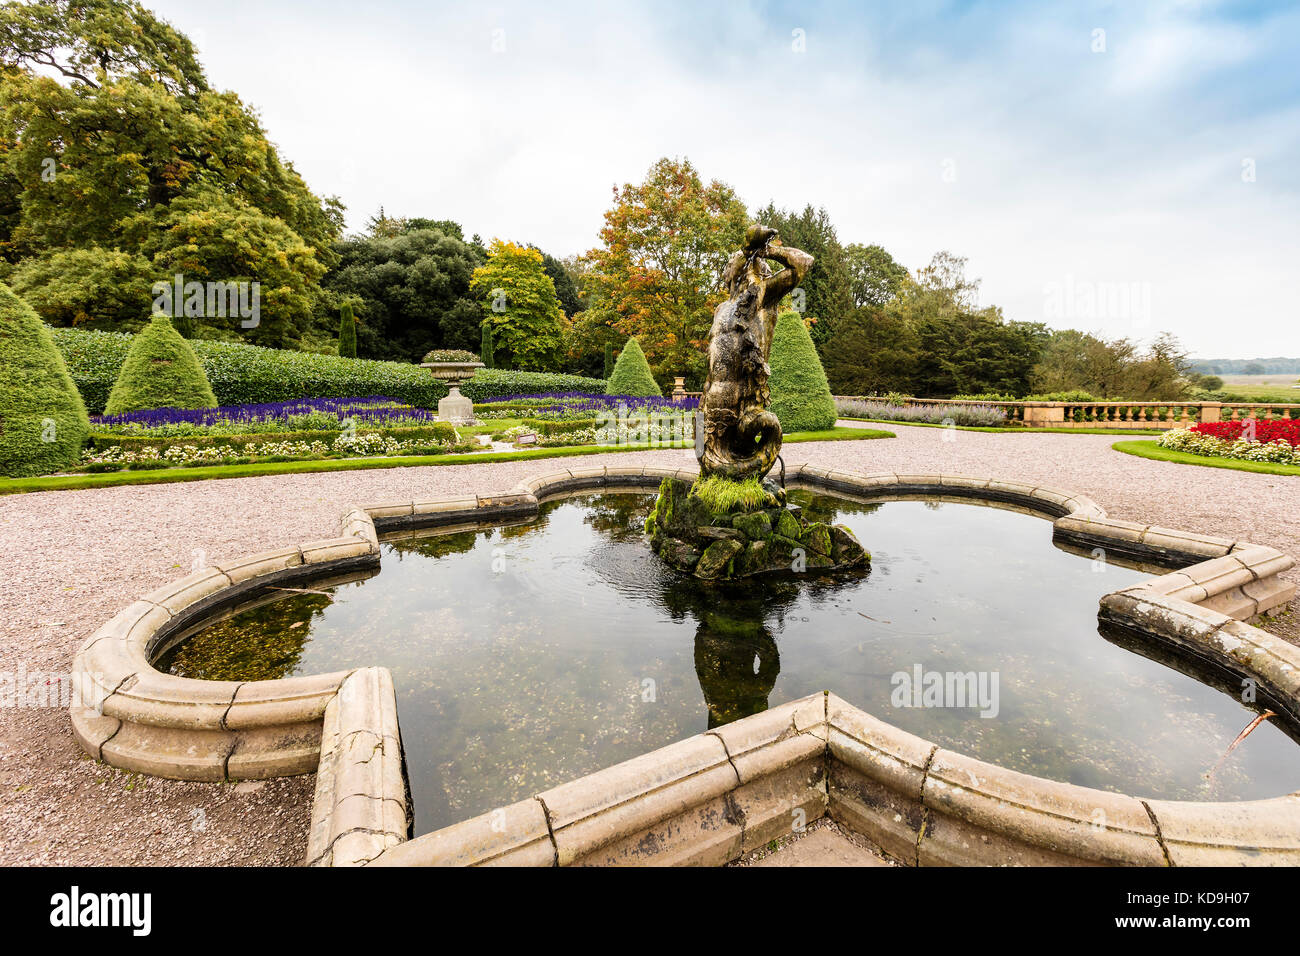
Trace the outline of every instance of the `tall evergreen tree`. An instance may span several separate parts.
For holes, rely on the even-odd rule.
[[[354,317],[352,304],[344,302],[340,308],[340,325],[338,339],[338,355],[342,357],[353,358],[357,357],[357,343],[356,322]]]
[[[814,257],[813,267],[800,285],[791,295],[792,305],[802,298],[802,316],[816,320],[811,324],[810,335],[819,348],[823,348],[837,323],[849,315],[853,308],[852,285],[848,259],[826,210],[806,205],[801,213],[780,209],[770,203],[755,213],[757,221],[776,229],[783,244],[801,249]]]

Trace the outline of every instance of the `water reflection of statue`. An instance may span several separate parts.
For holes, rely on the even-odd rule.
[[[730,609],[702,611],[696,633],[694,655],[696,672],[706,704],[710,729],[765,710],[780,669],[779,649],[760,613],[755,616],[734,614]]]
[[[735,479],[764,476],[774,464],[781,447],[782,431],[777,417],[769,411],[768,358],[780,303],[804,278],[815,260],[802,250],[781,246],[774,229],[756,224],[749,227],[744,248],[732,255],[721,280],[729,297],[714,312],[708,352],[709,365],[700,408],[703,429],[697,433],[697,452],[703,476],[716,474]],[[786,267],[773,275],[767,260]]]

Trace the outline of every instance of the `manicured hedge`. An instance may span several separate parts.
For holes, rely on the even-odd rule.
[[[265,348],[238,343],[189,340],[221,405],[252,404],[308,398],[337,398],[382,395],[422,408],[433,408],[448,392],[446,384],[415,364],[377,361]],[[132,335],[84,329],[58,328],[50,330],[92,415],[101,413],[129,348]],[[474,401],[524,394],[563,392],[605,392],[605,380],[569,375],[490,369],[481,369],[460,391]]]
[[[595,393],[605,393],[605,380],[580,376],[554,373],[531,372],[496,369],[482,369],[477,371],[473,379],[460,387],[461,393],[475,402],[508,396],[574,392]]]
[[[447,393],[447,387],[419,366],[265,348],[243,344],[202,340],[189,340],[221,405],[237,405],[322,397],[341,398],[382,394],[418,407],[431,408]],[[66,360],[74,380],[92,414],[101,413],[130,346],[132,336],[122,333],[63,328],[50,330]]]
[[[541,435],[550,436],[570,433],[587,429],[595,429],[603,424],[607,424],[608,420],[602,421],[596,418],[590,418],[563,420],[531,419],[525,417],[521,423]]]
[[[133,337],[131,347],[106,404],[105,414],[116,415],[161,408],[195,409],[214,408],[218,403],[202,367],[186,340],[173,326],[170,319],[163,315],[155,315],[147,326]]]
[[[15,477],[40,476],[66,467],[78,460],[89,426],[86,410],[44,322],[24,300],[0,283],[0,475]]]
[[[800,315],[791,311],[779,315],[770,350],[770,410],[776,414],[785,433],[823,430],[834,426],[837,416],[836,405],[812,340]]]
[[[630,337],[618,357],[606,388],[606,394],[645,397],[653,396],[662,397],[662,393],[652,374],[651,370],[637,339]]]

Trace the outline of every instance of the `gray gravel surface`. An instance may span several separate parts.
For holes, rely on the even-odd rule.
[[[196,558],[212,561],[335,533],[344,507],[389,498],[507,490],[522,478],[568,467],[602,463],[694,466],[691,450],[667,450],[563,459],[267,477],[5,496],[0,499],[0,669],[67,673],[76,650],[95,628],[137,597],[189,571]],[[254,784],[195,784],[141,777],[94,763],[75,745],[65,710],[0,708],[0,864],[299,864],[304,854],[313,778],[309,775]],[[806,461],[856,471],[946,472],[1030,481],[1088,495],[1116,517],[1241,538],[1300,554],[1300,479],[1156,462],[1112,452],[1108,436],[1041,434],[1006,435],[888,425],[899,437],[881,441],[789,444],[783,453],[788,466]],[[1295,638],[1294,612],[1269,627]]]

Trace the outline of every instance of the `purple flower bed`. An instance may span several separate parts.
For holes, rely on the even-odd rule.
[[[142,429],[178,424],[188,424],[205,426],[287,420],[290,416],[313,413],[332,414],[342,420],[350,417],[360,421],[380,423],[393,420],[434,422],[437,415],[428,410],[411,407],[384,396],[371,396],[362,398],[314,398],[272,403],[251,404],[202,409],[185,409],[167,408],[147,410],[112,416],[93,416],[90,421],[97,426],[139,425]]]

